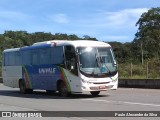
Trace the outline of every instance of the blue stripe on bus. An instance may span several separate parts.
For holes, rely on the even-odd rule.
[[[59,70],[58,66],[54,65],[30,65],[32,66],[28,65],[25,65],[25,68],[27,72],[30,79],[31,85],[32,85],[32,89],[37,89],[52,90],[56,90],[57,88],[57,80],[60,80],[61,78],[60,74],[60,70]]]

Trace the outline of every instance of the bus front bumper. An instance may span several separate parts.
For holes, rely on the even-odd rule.
[[[81,88],[83,92],[84,91],[106,91],[110,89],[117,89],[118,83],[118,81],[113,81],[115,82],[109,82],[105,84],[101,84],[89,83],[84,83],[86,84],[83,83]]]

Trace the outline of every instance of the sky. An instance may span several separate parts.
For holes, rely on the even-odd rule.
[[[28,33],[39,32],[50,32],[53,34],[58,33],[75,34],[82,38],[85,35],[96,38],[101,41],[108,41],[127,42],[132,42],[138,29],[138,26],[136,26],[136,23],[142,14],[143,13],[154,7],[160,7],[160,0],[0,0],[0,34],[3,34],[7,30],[19,31],[20,30],[27,31]]]

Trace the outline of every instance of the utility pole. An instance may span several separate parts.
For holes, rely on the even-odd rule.
[[[131,71],[130,69],[131,73],[131,79],[132,77],[132,61],[131,64]]]
[[[141,57],[142,64],[143,66],[143,46],[141,41],[141,55],[142,59]]]
[[[147,74],[146,78],[148,79],[148,60],[147,62],[147,68],[146,72],[147,70]]]

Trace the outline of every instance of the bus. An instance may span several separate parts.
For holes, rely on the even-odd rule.
[[[33,92],[33,90],[45,90],[50,93],[54,92],[58,92],[61,96],[65,97],[72,93],[77,93],[90,92],[92,96],[97,96],[102,91],[106,91],[110,89],[117,89],[118,83],[118,76],[117,65],[112,48],[109,44],[99,41],[79,40],[75,41],[59,40],[52,40],[48,41],[35,43],[30,46],[26,46],[19,48],[6,49],[2,53],[2,72],[3,84],[7,86],[15,88],[19,88],[21,93],[26,93]]]

